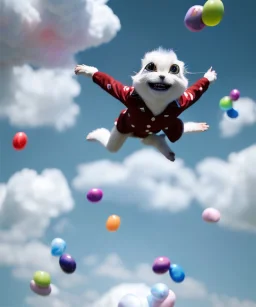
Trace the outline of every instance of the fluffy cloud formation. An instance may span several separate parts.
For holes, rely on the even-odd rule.
[[[106,43],[113,39],[120,28],[120,22],[118,18],[106,4],[107,1],[83,0],[61,0],[57,1],[53,0],[2,0],[0,16],[0,27],[1,31],[0,46],[1,52],[0,59],[1,75],[0,79],[2,88],[0,103],[0,117],[7,118],[12,125],[30,127],[51,126],[61,131],[73,126],[80,109],[74,102],[74,98],[80,93],[80,87],[78,83],[73,77],[73,69],[69,68],[74,65],[74,56],[77,52]],[[35,70],[28,65],[45,69]]]
[[[49,69],[44,69],[34,70],[28,65],[23,66],[12,68],[5,68],[1,73],[0,81],[5,78],[4,85],[8,80],[9,90],[5,88],[5,94],[0,99],[0,118],[9,118],[10,124],[20,127],[30,127],[30,128],[46,126],[50,127],[53,126],[59,131],[63,131],[68,128],[73,126],[79,113],[79,106],[72,100],[80,94],[80,86],[75,79],[71,78],[73,74],[71,70]]]
[[[180,211],[187,208],[194,198],[203,208],[210,207],[214,207],[220,210],[222,216],[220,224],[240,230],[256,231],[256,208],[255,204],[256,192],[254,188],[256,184],[256,144],[237,153],[230,154],[226,161],[218,158],[208,158],[203,160],[196,166],[194,170],[186,167],[184,162],[178,159],[175,163],[171,163],[155,151],[148,149],[144,149],[136,152],[129,156],[121,163],[104,160],[85,164],[79,165],[77,169],[77,175],[73,181],[73,186],[78,190],[82,192],[93,186],[100,186],[105,192],[105,199],[120,203],[118,199],[122,199],[122,204],[135,204],[145,208],[145,203],[151,210],[166,210],[172,212]]]
[[[187,277],[183,283],[178,285],[173,283],[168,275],[169,274],[161,275],[157,275],[153,273],[150,265],[146,263],[142,263],[137,265],[133,270],[129,270],[124,264],[120,258],[117,254],[109,254],[105,259],[101,261],[101,265],[97,267],[93,265],[93,273],[97,276],[111,278],[120,281],[134,283],[138,282],[149,285],[152,285],[159,282],[162,282],[170,286],[173,291],[181,298],[198,299],[203,299],[207,297],[207,290],[203,283],[197,281],[192,278]]]
[[[74,206],[74,201],[68,184],[66,179],[60,170],[56,169],[45,169],[40,175],[34,170],[28,169],[24,169],[14,174],[7,183],[0,185],[0,266],[6,266],[11,267],[12,273],[16,278],[28,280],[32,278],[34,271],[41,270],[48,271],[58,282],[58,284],[65,288],[73,287],[85,281],[84,277],[78,274],[71,276],[64,275],[59,268],[58,259],[51,256],[49,246],[38,241],[44,234],[52,219],[56,218],[62,214],[71,211]]]
[[[42,236],[49,225],[51,219],[57,217],[61,214],[71,211],[74,206],[74,201],[68,184],[66,179],[60,170],[56,169],[45,169],[40,175],[34,170],[28,169],[24,169],[14,174],[9,180],[0,190],[4,196],[0,197],[1,202],[0,207],[0,221],[2,230],[0,230],[0,240],[7,242],[15,241],[22,242],[32,238],[38,238]]]
[[[168,162],[166,158],[162,156],[154,150],[145,149],[136,152],[124,159],[122,163],[105,160],[79,165],[77,169],[78,174],[73,181],[73,187],[82,192],[93,186],[101,186],[105,191],[104,196],[106,200],[116,201],[122,199],[122,204],[137,204],[148,208],[160,210],[161,209],[174,212],[186,209],[192,200],[193,194],[191,187],[196,180],[193,171],[186,167],[183,161],[179,159],[174,163]]]
[[[227,116],[225,112],[223,114],[219,126],[221,133],[222,137],[232,137],[236,135],[241,132],[244,127],[249,126],[256,124],[256,102],[249,98],[242,98],[235,102],[234,103],[234,109],[235,109],[239,112],[239,116],[235,119],[231,119]]]
[[[212,307],[256,307],[256,302],[251,301],[247,300],[242,301],[237,298],[224,297],[220,297],[216,295],[213,295],[210,300],[211,300],[212,303]]]
[[[46,298],[42,298],[37,296],[31,296],[27,297],[26,301],[28,305],[35,307],[77,307],[75,306],[84,307],[117,307],[118,303],[121,299],[124,296],[128,293],[132,293],[142,298],[149,294],[150,288],[144,284],[120,284],[115,286],[105,293],[99,297],[98,293],[89,290],[81,295],[73,295],[69,293],[63,292],[58,296],[51,296]]]
[[[203,302],[210,303],[212,307],[256,307],[254,302],[247,300],[241,301],[237,298],[225,297],[210,293],[202,282],[196,280],[190,277],[186,277],[185,281],[180,284],[173,283],[167,274],[159,276],[153,273],[151,267],[146,263],[139,264],[133,269],[128,269],[120,257],[116,254],[109,254],[103,259],[97,255],[89,255],[84,259],[84,263],[87,267],[86,271],[91,277],[95,278],[101,282],[104,282],[103,278],[111,279],[118,283],[108,291],[100,295],[98,292],[88,289],[80,295],[75,295],[65,291],[57,292],[55,291],[54,295],[47,298],[43,298],[36,296],[29,296],[26,301],[30,306],[39,307],[47,305],[49,307],[72,307],[76,306],[83,307],[116,307],[121,298],[128,294],[133,294],[141,298],[143,307],[148,307],[145,299],[150,293],[150,287],[159,282],[168,285],[175,293],[178,300],[200,300]],[[100,266],[96,265],[101,262]]]
[[[211,307],[256,307],[256,303],[248,300],[242,301],[237,298],[224,297],[209,293],[204,284],[191,278],[187,277],[184,282],[178,285],[170,282],[170,278],[166,275],[162,276],[155,275],[147,264],[140,264],[133,270],[128,270],[117,254],[111,254],[106,257],[100,268],[96,268],[92,262],[88,261],[86,265],[92,264],[93,274],[98,275],[101,281],[103,277],[112,278],[119,282],[124,282],[118,284],[102,295],[92,290],[88,290],[81,295],[73,295],[64,291],[59,295],[52,296],[48,298],[32,297],[33,296],[27,298],[27,303],[32,306],[37,307],[45,306],[46,303],[48,307],[72,307],[76,306],[85,307],[116,307],[123,296],[130,294],[136,295],[141,299],[143,307],[148,307],[145,299],[150,293],[150,288],[155,283],[162,282],[168,285],[174,291],[177,296],[177,301],[184,299],[188,300],[199,299],[206,303],[210,303]],[[119,272],[119,276],[111,273],[111,270]],[[95,255],[90,255],[88,259],[95,259]],[[144,270],[140,269],[144,266]]]
[[[214,207],[220,211],[222,216],[222,224],[240,230],[247,230],[256,231],[256,204],[255,206],[256,192],[255,188],[256,182],[256,144],[237,153],[231,153],[226,161],[215,158],[207,158],[197,165],[196,170],[199,176],[197,184],[197,190],[196,197],[197,199],[203,207]]]

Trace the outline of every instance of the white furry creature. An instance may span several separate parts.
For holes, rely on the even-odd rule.
[[[205,73],[204,77],[188,88],[188,81],[185,75],[185,70],[184,63],[178,59],[174,51],[160,48],[146,54],[142,60],[142,68],[133,78],[133,86],[125,86],[105,73],[99,72],[97,68],[91,66],[79,65],[75,66],[75,74],[90,77],[102,88],[125,105],[126,109],[121,112],[111,132],[104,128],[97,129],[88,134],[87,141],[97,141],[111,152],[118,152],[128,137],[136,137],[142,139],[143,144],[155,147],[159,151],[170,161],[175,161],[175,155],[165,140],[165,136],[173,143],[177,141],[184,133],[205,131],[210,127],[205,123],[184,123],[177,117],[183,112],[196,102],[208,88],[209,84],[217,79],[217,73],[211,68]],[[157,135],[161,130],[163,134]]]

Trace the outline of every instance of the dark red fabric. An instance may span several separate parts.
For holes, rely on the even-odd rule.
[[[136,94],[133,87],[126,86],[112,78],[111,76],[101,72],[96,72],[93,76],[93,81],[114,97],[123,103],[127,109],[123,110],[116,121],[116,125],[119,132],[125,134],[132,133],[134,137],[144,138],[153,133],[157,133],[163,131],[171,142],[175,142],[183,135],[183,122],[178,117],[181,113],[195,103],[209,87],[209,83],[208,79],[204,78],[199,79],[195,84],[188,88],[185,92],[177,101],[171,102],[163,112],[155,117],[138,94]]]

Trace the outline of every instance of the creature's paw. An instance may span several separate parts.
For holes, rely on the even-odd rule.
[[[94,67],[90,66],[89,66],[82,64],[83,65],[78,65],[76,66],[74,71],[76,75],[84,75],[90,77],[91,77],[95,74],[94,73],[98,71],[98,69]]]
[[[212,71],[212,67],[205,73],[204,77],[208,79],[210,83],[215,81],[217,78],[217,74],[213,69]]]
[[[206,123],[197,123],[189,122],[184,124],[184,133],[193,132],[203,132],[209,129],[209,125]]]
[[[195,131],[202,132],[207,131],[209,129],[209,125],[206,123],[198,123],[197,126],[197,130]]]
[[[110,134],[109,130],[108,130],[104,128],[101,128],[97,129],[91,132],[86,136],[86,140],[89,141],[101,141],[99,142],[103,141],[108,140],[108,139],[110,135]]]
[[[165,157],[169,160],[173,162],[175,161],[175,153],[170,151],[170,153],[169,151],[166,155],[165,153]]]

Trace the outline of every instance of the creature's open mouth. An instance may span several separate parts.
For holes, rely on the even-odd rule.
[[[171,88],[172,85],[163,83],[151,83],[149,82],[148,84],[150,88],[156,91],[166,91]]]

